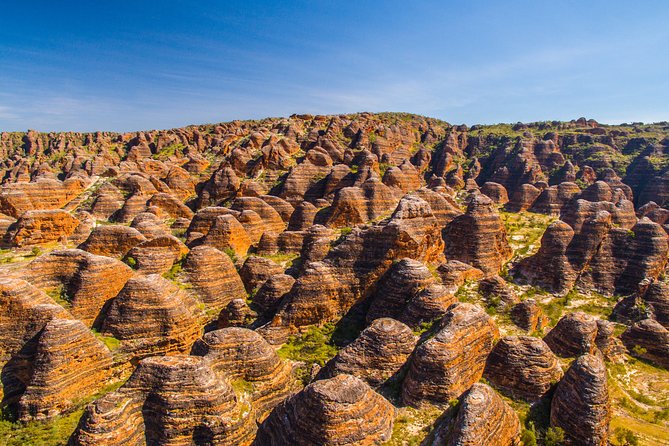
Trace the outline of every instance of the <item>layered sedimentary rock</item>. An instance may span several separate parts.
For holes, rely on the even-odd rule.
[[[236,255],[241,257],[246,255],[252,243],[250,236],[244,227],[236,218],[231,215],[221,215],[216,218],[208,232],[201,242],[204,244],[212,246],[220,250],[230,250]]]
[[[639,282],[656,279],[666,264],[669,247],[667,235],[660,225],[643,218],[628,230],[613,226],[610,213],[601,210],[592,218],[585,220],[578,233],[565,222],[557,221],[549,226],[543,236],[540,249],[536,254],[521,261],[517,268],[518,272],[531,282],[557,292],[566,292],[574,286],[586,289],[594,289],[605,294],[636,292]]]
[[[252,300],[254,306],[260,313],[267,314],[273,314],[278,308],[283,298],[291,289],[295,282],[295,278],[286,274],[275,274],[267,279],[258,289]]]
[[[220,312],[217,321],[217,328],[238,327],[249,327],[257,316],[257,313],[253,311],[243,299],[237,298],[230,301]]]
[[[611,412],[608,391],[606,368],[604,362],[600,357],[592,355],[584,355],[574,361],[557,387],[551,403],[551,425],[563,429],[566,440],[575,445],[606,445],[608,441],[609,427]]]
[[[489,197],[495,204],[500,205],[505,205],[509,200],[508,194],[506,188],[502,185],[498,183],[491,182],[487,182],[483,184],[480,190],[483,194]]]
[[[93,254],[111,257],[122,257],[126,255],[131,248],[147,240],[139,231],[134,228],[122,225],[99,225],[94,228],[86,241],[78,247]]]
[[[141,446],[146,444],[144,420],[142,414],[142,395],[119,391],[108,393],[87,406],[77,428],[71,437],[69,443],[75,446],[95,446],[103,444],[109,446]]]
[[[319,374],[318,378],[327,378],[341,374],[349,374],[358,377],[374,388],[380,386],[397,374],[406,361],[416,345],[417,337],[409,327],[391,318],[379,318],[363,331],[358,338],[339,351],[335,357],[326,364]]]
[[[440,329],[436,335],[417,347],[410,360],[408,372],[402,386],[402,398],[405,403],[414,406],[419,406],[425,403],[444,405],[451,399],[459,396],[482,376],[486,359],[499,335],[492,319],[479,307],[472,304],[457,303],[452,305],[440,323]]]
[[[68,237],[75,232],[80,223],[76,218],[66,211],[62,210],[32,210],[24,212],[15,224],[10,236],[11,244],[18,247],[25,246],[43,244],[51,242],[59,241],[63,242]]]
[[[499,310],[505,310],[518,303],[519,299],[516,293],[510,287],[506,281],[499,276],[491,276],[484,279],[479,282],[479,291],[483,296],[489,306],[495,306]]]
[[[642,358],[659,365],[669,370],[669,330],[653,319],[647,318],[636,323],[627,329],[621,336],[623,342],[632,355]]]
[[[410,195],[404,197],[389,220],[365,229],[355,229],[328,252],[327,256],[321,261],[308,263],[288,295],[283,299],[280,307],[270,324],[264,328],[264,333],[275,341],[284,338],[295,327],[325,322],[340,317],[354,305],[369,295],[373,285],[391,265],[393,260],[406,257],[425,262],[442,259],[443,243],[439,235],[439,226],[425,201]]]
[[[548,344],[552,351],[561,356],[568,357],[579,356],[588,353],[594,353],[596,348],[597,324],[596,318],[583,312],[576,312],[568,314],[561,318],[553,329],[544,337],[544,341]]]
[[[394,409],[391,404],[375,392],[360,379],[349,375],[342,374],[330,379],[316,381],[286,400],[276,407],[260,427],[254,444],[272,446],[286,445],[305,446],[330,445],[374,445],[389,439],[392,432]]]
[[[512,251],[508,244],[504,227],[491,199],[481,194],[470,196],[466,213],[456,218],[444,228],[443,235],[445,246],[445,254],[448,259],[460,260],[482,270],[487,275],[497,274],[505,262],[511,258]]]
[[[548,319],[543,312],[541,308],[534,299],[528,299],[513,306],[510,312],[510,317],[514,324],[528,332],[540,331],[548,325]]]
[[[11,216],[17,218],[21,217],[25,212],[33,210],[53,210],[61,208],[84,191],[85,183],[81,178],[71,178],[63,182],[53,179],[38,179],[33,182],[12,183],[7,185],[4,185],[0,191],[0,212]]]
[[[42,288],[61,289],[72,314],[89,326],[93,324],[107,302],[118,294],[132,274],[132,270],[126,265],[118,260],[76,249],[66,249],[53,251],[34,260],[26,269],[26,276],[33,283]]]
[[[134,259],[136,269],[145,274],[160,274],[169,271],[173,264],[188,253],[188,248],[177,238],[171,235],[163,235],[141,243],[137,245],[128,251],[127,257]]]
[[[461,398],[459,410],[451,432],[444,435],[447,439],[444,444],[451,446],[467,445],[476,446],[486,446],[490,445],[509,446],[519,444],[521,429],[519,418],[512,408],[490,387],[481,383],[475,383]]]
[[[363,183],[360,187],[349,187],[340,190],[335,197],[327,224],[330,227],[340,227],[349,226],[370,221],[375,219],[393,210],[396,206],[399,198],[393,190],[376,179],[372,178]]]
[[[228,255],[211,246],[203,245],[191,249],[183,263],[183,271],[182,280],[192,285],[199,300],[203,302],[208,308],[220,310],[232,300],[238,298],[246,298],[247,295],[240,277],[234,265]]]
[[[444,286],[457,288],[467,281],[475,281],[484,277],[483,272],[479,269],[472,266],[466,263],[461,262],[457,260],[450,260],[447,262],[440,264],[437,270]]]
[[[271,277],[284,272],[283,268],[275,262],[267,258],[256,256],[249,256],[242,266],[239,273],[247,292],[251,293],[258,289]]]
[[[562,370],[557,358],[545,342],[538,338],[527,336],[508,336],[501,339],[494,347],[487,359],[484,375],[492,385],[515,397],[520,397],[531,401],[539,399],[547,393],[552,384],[556,383],[562,376]]]
[[[370,321],[382,317],[386,317],[398,319],[403,312],[408,302],[430,283],[434,282],[434,278],[428,268],[421,262],[407,258],[405,258],[393,264],[383,277],[379,281],[376,292],[372,298],[370,306],[367,315],[367,320]]]
[[[180,355],[147,358],[142,361],[128,381],[121,388],[89,406],[86,413],[73,437],[75,444],[85,445],[96,444],[120,444],[124,434],[130,434],[127,440],[131,444],[135,441],[142,444],[141,434],[143,430],[146,444],[160,444],[171,445],[196,444],[247,445],[251,442],[254,430],[252,413],[240,403],[227,381],[219,378],[209,365],[207,360],[201,357]]]
[[[34,339],[49,321],[55,318],[67,318],[68,314],[62,307],[58,305],[45,293],[25,280],[9,277],[1,277],[0,282],[0,362],[5,363],[11,356],[19,351],[25,344]],[[5,385],[5,397],[7,394],[7,389]]]
[[[286,397],[290,393],[293,386],[293,380],[291,372],[291,365],[281,360],[277,355],[273,347],[256,332],[243,328],[231,327],[213,331],[206,334],[193,345],[193,354],[204,357],[215,372],[232,379],[239,378],[250,384],[251,401],[259,416],[270,410]]]
[[[653,318],[665,327],[669,329],[669,284],[660,281],[656,281],[650,285],[642,298],[644,302],[653,316]]]
[[[402,313],[398,316],[399,320],[405,323],[411,327],[417,327],[424,322],[430,322],[443,316],[447,312],[450,305],[456,302],[457,300],[454,294],[455,290],[438,283],[431,283],[414,295],[408,303]]]
[[[122,349],[137,357],[188,351],[193,342],[199,337],[200,327],[194,314],[195,308],[185,292],[176,285],[158,275],[133,277],[127,282],[117,297],[112,301],[102,324],[101,332],[105,335],[114,337],[122,341]]]
[[[22,420],[47,418],[57,415],[70,408],[75,402],[98,392],[107,382],[111,373],[112,357],[108,348],[92,334],[81,321],[67,319],[52,319],[40,333],[32,366],[31,377],[25,392],[19,401],[19,415]]]

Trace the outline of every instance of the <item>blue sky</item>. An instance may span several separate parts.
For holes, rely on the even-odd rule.
[[[669,120],[669,2],[663,1],[447,1],[263,1],[257,0],[235,1],[23,1],[4,2],[0,16],[0,130],[82,131],[105,130],[128,131],[301,113],[325,114],[364,111],[405,111],[437,117],[456,124],[493,123],[586,117],[609,123]]]

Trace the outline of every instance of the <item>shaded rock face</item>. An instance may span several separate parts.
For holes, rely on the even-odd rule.
[[[22,279],[7,277],[1,277],[0,282],[0,362],[4,364],[28,342],[35,339],[49,321],[55,318],[67,318],[68,314],[63,308],[55,303],[46,293]],[[7,396],[7,389],[5,385],[5,396]]]
[[[647,360],[664,368],[669,370],[669,330],[653,319],[647,318],[634,324],[625,331],[620,337],[631,355]]]
[[[199,337],[200,327],[194,314],[195,310],[193,303],[179,287],[158,275],[136,276],[129,280],[116,298],[112,301],[102,324],[101,331],[104,335],[112,336],[122,341],[122,350],[127,352],[138,358],[154,355],[188,351],[195,340]]]
[[[101,225],[94,228],[86,241],[79,246],[80,249],[98,255],[102,255],[110,257],[123,257],[134,247],[147,240],[137,229],[121,225]]]
[[[514,324],[528,332],[541,331],[548,325],[548,319],[544,314],[541,308],[534,299],[528,299],[513,306],[510,312],[510,317]]]
[[[506,232],[492,201],[486,195],[478,194],[470,197],[466,213],[456,218],[444,228],[443,235],[445,246],[445,254],[447,258],[462,261],[482,270],[487,275],[493,275],[498,273],[505,262],[511,258],[512,252],[506,237]]]
[[[135,246],[128,252],[127,257],[131,258],[135,260],[135,268],[145,274],[160,274],[169,271],[175,262],[179,260],[188,253],[188,248],[178,239],[171,235],[159,236]]]
[[[372,297],[371,303],[367,315],[367,320],[370,321],[382,317],[387,317],[399,319],[409,301],[415,297],[421,290],[434,281],[434,279],[428,268],[422,262],[406,258],[393,264],[386,273],[379,281],[376,291]]]
[[[509,286],[506,281],[499,276],[492,276],[484,279],[479,282],[479,291],[487,301],[488,305],[496,306],[498,310],[504,310],[509,308],[515,304],[519,303],[519,299],[516,293]]]
[[[78,249],[67,249],[54,251],[38,258],[31,262],[27,269],[27,278],[36,285],[42,288],[52,288],[62,287],[70,306],[69,310],[75,317],[92,327],[106,304],[118,294],[132,274],[132,270],[122,262],[108,257],[95,255]]]
[[[553,222],[543,235],[540,249],[536,254],[521,261],[516,269],[527,281],[557,292],[566,292],[574,286],[585,289],[593,289],[606,294],[635,292],[640,282],[657,278],[665,266],[669,249],[668,238],[661,226],[645,218],[640,220],[629,230],[613,227],[610,213],[603,211],[596,214],[594,218],[586,220],[578,233],[569,225],[560,221]]]
[[[409,327],[391,318],[379,318],[363,331],[358,338],[339,351],[336,356],[321,369],[318,378],[327,378],[341,374],[350,374],[363,380],[373,388],[377,388],[396,375],[407,360],[417,342],[417,337]]]
[[[183,271],[182,280],[192,285],[198,299],[206,305],[207,309],[220,310],[232,300],[238,298],[246,298],[247,295],[240,277],[234,265],[228,255],[211,246],[204,245],[193,248],[187,255],[183,263]]]
[[[253,406],[259,417],[265,414],[288,396],[293,386],[292,367],[278,357],[273,347],[261,336],[255,332],[244,328],[231,327],[213,331],[206,334],[193,345],[193,354],[204,357],[215,372],[233,378],[240,378],[252,385],[251,399]]]
[[[32,210],[24,212],[15,224],[15,228],[11,230],[10,237],[11,244],[18,247],[43,244],[58,241],[62,241],[74,233],[80,222],[69,213],[63,210]]]
[[[441,258],[443,243],[439,235],[439,226],[425,201],[411,195],[404,197],[388,221],[363,229],[355,229],[340,243],[333,247],[322,261],[308,263],[290,291],[285,297],[272,321],[263,330],[265,335],[279,341],[297,327],[333,320],[345,314],[353,305],[362,301],[371,294],[372,286],[387,270],[394,260],[406,257],[425,262],[434,261]]]
[[[25,212],[33,210],[53,210],[58,209],[64,206],[82,192],[85,186],[85,182],[81,179],[76,179],[72,178],[63,182],[53,179],[38,179],[33,182],[25,182],[8,184],[3,186],[0,192],[0,213],[6,214],[16,218],[21,217]]]
[[[611,414],[605,364],[600,357],[592,355],[583,355],[573,362],[556,388],[551,405],[551,425],[564,429],[566,439],[573,445],[608,445],[609,425]]]
[[[484,376],[491,384],[514,397],[519,397],[532,401],[538,400],[547,393],[551,386],[562,378],[562,370],[557,358],[545,342],[538,338],[526,336],[508,336],[501,339],[494,347],[487,359]]]
[[[270,278],[278,274],[282,274],[284,272],[281,266],[269,259],[257,256],[249,256],[244,263],[240,270],[240,276],[248,293],[256,291]]]
[[[402,386],[402,399],[407,405],[418,406],[428,403],[445,406],[450,399],[459,397],[463,392],[482,377],[486,359],[499,335],[494,322],[480,307],[472,304],[457,303],[452,305],[440,323],[440,329],[436,335],[417,347],[411,357],[407,374]]]
[[[111,374],[112,357],[108,348],[91,333],[82,322],[76,320],[60,319],[52,319],[44,328],[39,335],[29,383],[18,404],[19,417],[23,420],[42,419],[57,415],[70,408],[76,401],[95,394],[105,385]]]
[[[470,445],[501,445],[509,446],[519,444],[521,429],[519,418],[512,408],[490,387],[481,383],[475,383],[461,398],[459,410],[452,431],[446,435],[447,440],[443,443],[449,446]]]
[[[669,329],[669,284],[663,282],[657,281],[649,286],[642,299],[655,320],[661,324],[666,328]]]
[[[191,356],[164,356],[144,359],[130,378],[118,391],[111,393],[89,406],[73,436],[73,443],[77,445],[110,444],[123,444],[123,439],[126,434],[130,443],[151,444],[202,444],[247,445],[251,442],[254,430],[253,415],[238,400],[233,390],[225,380],[219,378],[204,358]]]
[[[596,346],[596,339],[598,327],[596,318],[583,312],[574,312],[566,315],[560,319],[556,325],[543,339],[555,354],[565,357],[572,357],[595,352]]]
[[[374,445],[389,439],[392,432],[394,409],[392,405],[361,380],[353,376],[342,374],[329,379],[316,381],[278,405],[260,426],[254,445],[265,445],[269,446],[280,445],[312,446],[323,445]]]

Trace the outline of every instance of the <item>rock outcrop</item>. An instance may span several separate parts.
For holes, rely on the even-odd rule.
[[[487,359],[484,376],[492,385],[516,398],[520,397],[532,401],[537,400],[544,396],[553,384],[558,382],[562,375],[562,370],[557,358],[545,342],[538,338],[527,336],[508,336],[503,338],[495,345]]]
[[[467,445],[476,446],[485,446],[489,445],[510,446],[518,444],[520,440],[521,426],[518,416],[510,406],[490,387],[481,383],[475,383],[461,398],[459,409],[451,432],[447,434],[447,439],[444,444],[451,446]]]
[[[417,336],[405,325],[391,318],[380,318],[374,320],[370,326],[363,330],[359,337],[338,352],[320,371],[318,378],[327,378],[341,374],[350,374],[363,380],[373,388],[377,388],[396,375],[405,363],[412,352],[417,342]]]
[[[316,381],[277,406],[259,428],[254,445],[281,446],[287,445],[304,446],[337,445],[373,445],[389,439],[392,432],[394,409],[392,405],[362,381],[354,376],[342,374],[329,379]]]
[[[469,199],[466,213],[454,219],[444,228],[443,235],[445,246],[445,254],[448,259],[462,261],[482,270],[487,275],[494,275],[498,273],[505,262],[511,258],[512,251],[508,244],[504,227],[495,208],[493,201],[483,194],[474,194]]]
[[[407,374],[402,387],[402,398],[405,403],[414,406],[422,406],[425,402],[443,406],[447,404],[450,399],[459,397],[463,392],[482,377],[486,359],[499,335],[494,322],[480,307],[472,304],[457,303],[452,305],[440,323],[440,329],[436,335],[417,347],[410,360]]]
[[[573,357],[595,352],[597,331],[598,330],[596,318],[583,312],[574,312],[566,315],[560,319],[556,325],[544,338],[545,343],[558,355],[565,357]]]
[[[573,362],[556,388],[551,404],[551,426],[560,427],[565,433],[566,440],[575,445],[585,445],[602,446],[608,444],[609,426],[611,413],[605,364],[600,357],[592,355],[583,355]]]
[[[112,357],[108,348],[89,331],[81,321],[60,318],[51,320],[40,333],[32,366],[32,373],[27,387],[18,404],[19,417],[23,420],[43,419],[55,416],[71,408],[76,401],[93,395],[106,385],[111,373]]]

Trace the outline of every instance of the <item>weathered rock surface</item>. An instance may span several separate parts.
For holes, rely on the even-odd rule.
[[[425,403],[440,405],[446,405],[450,399],[459,397],[463,392],[482,377],[486,359],[499,335],[494,322],[480,307],[472,304],[456,303],[451,306],[441,322],[440,329],[436,335],[417,347],[410,360],[408,372],[402,386],[402,398],[405,403],[414,406],[420,406]]]
[[[122,257],[126,255],[131,248],[147,240],[139,231],[134,228],[122,225],[99,225],[94,228],[86,241],[79,246],[80,249],[87,251],[93,254],[102,255],[110,257]]]
[[[62,210],[29,210],[22,214],[18,219],[10,236],[11,244],[18,247],[42,244],[59,241],[63,242],[72,234],[73,234],[80,223],[76,218],[66,211]]]
[[[484,375],[491,384],[516,398],[520,397],[531,401],[538,400],[547,393],[552,384],[556,383],[562,376],[562,370],[557,358],[545,342],[538,338],[527,336],[508,336],[503,338],[495,345],[487,359]]]
[[[490,387],[481,383],[475,383],[461,398],[460,406],[454,423],[453,430],[447,436],[448,440],[444,444],[451,446],[469,445],[474,446],[478,445],[483,446],[493,445],[508,446],[519,444],[521,429],[519,418],[510,406]]]
[[[358,378],[343,374],[330,379],[316,381],[305,388],[276,407],[260,427],[254,444],[271,446],[286,445],[306,446],[329,445],[373,445],[389,439],[392,432],[394,409],[392,405]]]
[[[250,384],[251,400],[254,408],[261,417],[289,395],[293,386],[293,379],[290,364],[281,360],[277,355],[273,347],[256,332],[244,328],[230,327],[209,332],[193,345],[193,354],[204,357],[215,372],[234,379],[241,379]]]
[[[78,400],[94,395],[107,383],[111,373],[112,357],[108,348],[92,334],[81,321],[67,319],[52,319],[39,334],[30,380],[24,393],[19,401],[19,416],[23,420],[48,418],[57,415],[70,408]]]
[[[350,374],[363,380],[373,388],[377,388],[397,374],[406,361],[413,350],[418,340],[409,327],[391,318],[380,318],[374,320],[371,325],[364,330],[357,339],[339,351],[336,356],[321,369],[318,378],[327,378],[341,374]]]
[[[508,244],[504,227],[491,199],[481,194],[476,194],[469,198],[467,212],[463,215],[457,217],[444,228],[443,235],[445,246],[445,254],[447,258],[462,261],[482,270],[487,275],[493,275],[498,273],[505,262],[511,258],[512,251]]]
[[[636,323],[627,329],[620,337],[631,355],[645,359],[669,370],[669,330],[653,319],[647,318]]]
[[[189,350],[192,344],[200,336],[200,327],[194,313],[196,309],[186,293],[173,283],[157,275],[135,276],[127,282],[117,297],[112,301],[102,324],[101,331],[105,336],[112,336],[122,341],[121,349],[136,358],[162,354],[185,352]]]
[[[583,312],[574,312],[566,315],[560,319],[556,325],[543,339],[555,354],[565,357],[571,357],[594,353],[596,348],[597,324],[596,318]]]
[[[541,332],[548,324],[548,319],[544,314],[541,308],[534,299],[527,299],[515,305],[511,308],[510,315],[512,321],[519,327],[531,333],[537,331]]]
[[[583,355],[574,362],[567,371],[557,387],[551,403],[551,424],[564,430],[566,439],[573,445],[604,445],[608,444],[609,426],[611,411],[608,390],[606,368],[604,362],[600,357],[592,355]]]
[[[240,277],[234,265],[228,255],[211,246],[201,245],[190,250],[183,263],[183,281],[192,285],[198,299],[205,304],[208,309],[220,310],[232,300],[238,298],[244,299],[247,295]]]
[[[132,270],[126,265],[118,260],[76,249],[55,250],[39,257],[30,263],[26,269],[26,277],[33,283],[42,288],[49,289],[62,290],[61,294],[67,301],[68,308],[72,314],[89,326],[93,325],[106,304],[118,294],[132,274]]]

